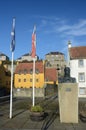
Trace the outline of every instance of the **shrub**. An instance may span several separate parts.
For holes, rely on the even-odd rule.
[[[32,112],[43,112],[43,108],[39,105],[34,105],[36,106],[32,106],[31,109]]]

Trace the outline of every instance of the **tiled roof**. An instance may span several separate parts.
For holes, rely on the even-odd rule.
[[[22,73],[24,73],[24,69],[25,71],[26,69],[29,74],[30,72],[33,68],[33,62],[30,62],[26,63],[19,63],[16,68],[15,73],[18,74],[20,70]],[[39,70],[39,73],[43,73],[44,69],[43,62],[42,61],[40,62],[36,62],[35,65],[35,70]]]
[[[46,68],[45,71],[45,81],[56,81],[57,79],[57,70],[54,68]]]
[[[79,58],[84,59],[85,58],[86,60],[86,46],[81,46],[77,47],[72,47],[69,49],[70,59],[81,59]]]

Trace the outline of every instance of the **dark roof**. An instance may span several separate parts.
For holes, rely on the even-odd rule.
[[[65,55],[63,53],[59,52],[51,52],[49,53],[45,54],[47,55]]]
[[[17,60],[21,60],[23,56],[29,56],[31,54],[27,53],[21,56],[22,57],[17,58]]]
[[[21,60],[21,57],[20,57],[16,60]]]
[[[6,56],[6,57],[9,61],[9,57],[5,54],[0,52],[0,56]]]
[[[9,57],[3,53],[0,53],[0,56],[4,56]]]
[[[86,46],[81,46],[77,47],[72,47],[69,49],[70,59],[81,59],[79,58],[84,59],[85,58],[86,60]]]
[[[16,59],[18,60],[22,60],[22,57],[25,56],[31,56],[31,53],[27,53],[23,55],[20,57]],[[40,58],[36,55],[38,59]]]
[[[21,56],[29,56],[31,54],[27,53],[23,55]]]

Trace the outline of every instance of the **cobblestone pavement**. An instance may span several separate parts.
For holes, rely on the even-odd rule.
[[[9,102],[2,104],[0,104],[0,130],[86,130],[86,123],[83,123],[79,118],[79,120],[78,124],[68,123],[69,124],[65,123],[60,123],[59,113],[58,108],[58,99],[56,98],[52,98],[52,100],[46,100],[42,102],[40,101],[42,100],[38,100],[35,102],[39,102],[39,101],[44,104],[45,109],[48,114],[48,116],[46,116],[46,118],[42,121],[32,121],[30,118],[30,113],[29,108],[31,104],[31,99],[28,100],[28,99],[21,100],[17,99],[14,101],[13,102],[13,116],[11,120],[9,117]],[[27,105],[28,104],[30,105]]]

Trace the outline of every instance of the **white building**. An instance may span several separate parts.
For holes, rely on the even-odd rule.
[[[28,54],[25,54],[16,60],[17,61],[32,61],[33,60],[31,54],[27,53]],[[40,58],[37,56],[35,56],[35,59],[38,60]]]
[[[68,47],[69,51],[69,64],[71,72],[71,74],[70,72],[71,77],[75,77],[76,79],[77,84],[78,82],[78,96],[81,97],[86,97],[86,46],[71,47],[69,43],[69,49]]]

